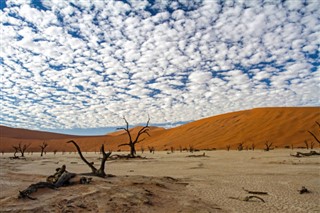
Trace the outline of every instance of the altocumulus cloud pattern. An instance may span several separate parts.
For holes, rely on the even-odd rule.
[[[272,1],[252,0],[248,1],[184,0],[175,1],[155,0],[128,0],[124,1],[104,0],[83,0],[79,1],[49,0],[6,0],[1,2],[1,41],[0,45],[1,81],[1,124],[12,126],[37,129],[90,128],[123,125],[122,115],[126,117],[131,123],[145,122],[149,113],[151,118],[151,123],[171,123],[194,120],[226,112],[264,106],[304,106],[319,105],[320,78],[319,61],[320,27],[320,9],[318,0],[302,1]]]

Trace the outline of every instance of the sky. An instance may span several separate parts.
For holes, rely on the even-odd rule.
[[[235,1],[201,0],[127,0],[123,1],[107,0],[1,0],[0,7],[1,26],[0,39],[1,93],[0,124],[6,126],[59,132],[84,135],[103,134],[107,131],[114,131],[116,127],[125,127],[124,116],[131,125],[145,124],[150,116],[150,125],[170,127],[207,117],[229,112],[261,107],[280,106],[320,106],[320,79],[319,56],[320,32],[320,9],[318,0],[302,1],[295,0],[285,1],[239,0]]]

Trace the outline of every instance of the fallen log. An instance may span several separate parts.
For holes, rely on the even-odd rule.
[[[44,188],[56,189],[56,186],[54,184],[47,182],[39,182],[35,184],[32,184],[26,189],[22,191],[19,191],[19,193],[18,198],[20,199],[27,198],[32,200],[36,200],[37,199],[30,196],[30,195],[35,192],[39,190],[37,189]]]
[[[63,186],[67,186],[71,184],[70,180],[76,176],[76,174],[74,173],[68,172],[65,165],[64,166],[63,164],[61,168],[57,168],[55,174],[47,177],[46,182],[39,182],[35,184],[31,184],[28,188],[22,191],[19,191],[18,199],[23,199],[27,198],[32,200],[36,200],[36,198],[32,197],[31,198],[31,194],[37,191],[41,188],[45,188],[56,189]],[[82,184],[88,184],[91,182],[92,178],[81,177],[79,183]]]
[[[291,154],[289,154],[293,157],[306,157],[316,155],[320,155],[320,152],[312,151],[308,152],[310,153],[297,152],[295,155]]]

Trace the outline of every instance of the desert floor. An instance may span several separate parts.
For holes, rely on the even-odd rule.
[[[300,150],[278,150],[267,152],[261,150],[249,151],[205,151],[206,157],[186,157],[190,155],[201,155],[203,151],[194,153],[181,152],[169,153],[165,152],[147,153],[141,154],[148,159],[114,160],[107,161],[106,168],[107,173],[116,176],[103,179],[94,176],[91,183],[86,185],[77,184],[56,189],[40,189],[32,195],[38,200],[22,199],[17,199],[19,191],[24,190],[31,184],[46,180],[46,177],[54,173],[56,168],[65,164],[68,171],[76,173],[86,173],[91,171],[89,167],[82,162],[77,153],[56,154],[48,153],[41,158],[40,153],[26,154],[26,160],[11,160],[12,152],[0,156],[1,169],[0,174],[0,212],[7,212],[162,212],[291,212],[320,212],[320,156],[297,158],[289,156]],[[248,202],[241,200],[250,195],[245,190],[268,192],[268,195],[259,195],[265,202],[252,198]],[[90,161],[94,161],[96,166],[100,166],[99,154],[83,152],[84,156]],[[303,185],[312,192],[303,195],[298,192]]]

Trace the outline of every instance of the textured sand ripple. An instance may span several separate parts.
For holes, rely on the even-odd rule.
[[[94,177],[92,183],[88,185],[75,185],[61,188],[57,190],[47,189],[40,190],[33,195],[39,199],[34,201],[17,199],[18,190],[22,190],[32,184],[43,180],[62,164],[66,164],[69,171],[80,173],[91,171],[76,155],[46,155],[44,159],[34,156],[29,156],[26,161],[20,161],[10,160],[6,154],[0,158],[1,167],[0,180],[1,193],[0,200],[0,206],[1,212],[139,212],[261,212],[282,212],[286,213],[299,212],[320,212],[320,188],[319,157],[312,157],[296,159],[290,156],[290,150],[274,150],[270,152],[256,151],[218,151],[206,152],[206,158],[188,158],[189,153],[182,153],[178,152],[169,155],[164,152],[159,152],[155,154],[146,153],[147,160],[115,160],[107,162],[107,173],[113,173],[115,177],[103,179]],[[253,191],[268,192],[268,195],[257,195],[265,200],[265,204],[256,198],[246,202],[241,200],[249,195],[243,188]],[[298,190],[303,186],[307,187],[312,192],[308,194],[299,194]],[[97,154],[88,153],[87,158],[93,161],[98,161]],[[241,199],[230,199],[232,197]]]

